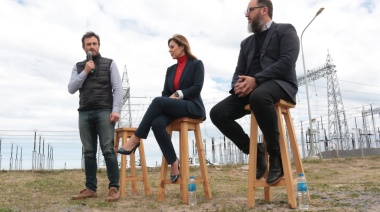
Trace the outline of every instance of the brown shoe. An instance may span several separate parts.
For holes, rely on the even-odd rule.
[[[120,194],[119,190],[115,187],[111,187],[109,190],[108,197],[107,195],[106,201],[110,202],[115,201],[117,201],[119,199],[120,195]]]
[[[85,189],[81,191],[80,192],[78,195],[74,195],[72,196],[72,200],[76,200],[88,198],[95,198],[97,197],[97,193],[96,192],[86,188],[87,189]]]

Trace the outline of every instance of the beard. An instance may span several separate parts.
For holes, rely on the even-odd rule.
[[[264,25],[263,22],[262,18],[260,13],[258,13],[256,17],[253,18],[251,23],[248,23],[248,32],[254,33],[258,33],[262,32],[263,26]]]

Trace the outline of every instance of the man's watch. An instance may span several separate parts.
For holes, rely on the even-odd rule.
[[[179,93],[177,91],[174,93],[175,97],[179,97]]]

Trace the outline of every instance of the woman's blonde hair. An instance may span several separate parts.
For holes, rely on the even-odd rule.
[[[188,58],[193,59],[197,59],[196,56],[195,56],[192,54],[188,40],[184,36],[179,34],[176,34],[172,36],[174,37],[168,39],[168,46],[170,42],[173,41],[179,46],[184,46],[185,54],[186,54]]]

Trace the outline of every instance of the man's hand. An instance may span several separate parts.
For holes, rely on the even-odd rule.
[[[235,94],[239,96],[240,97],[244,97],[251,93],[257,86],[256,82],[254,77],[246,76],[239,76],[239,78],[237,82],[234,86],[234,88]]]
[[[86,61],[86,65],[84,70],[88,75],[90,72],[90,71],[95,69],[95,65],[93,61],[91,60],[87,62]]]
[[[119,121],[120,116],[119,113],[115,112],[112,112],[110,115],[110,122],[115,122]]]
[[[242,86],[241,83],[243,82],[242,79],[239,78],[237,82],[235,83],[234,87],[234,91],[236,95],[239,95],[241,92],[240,87]]]

